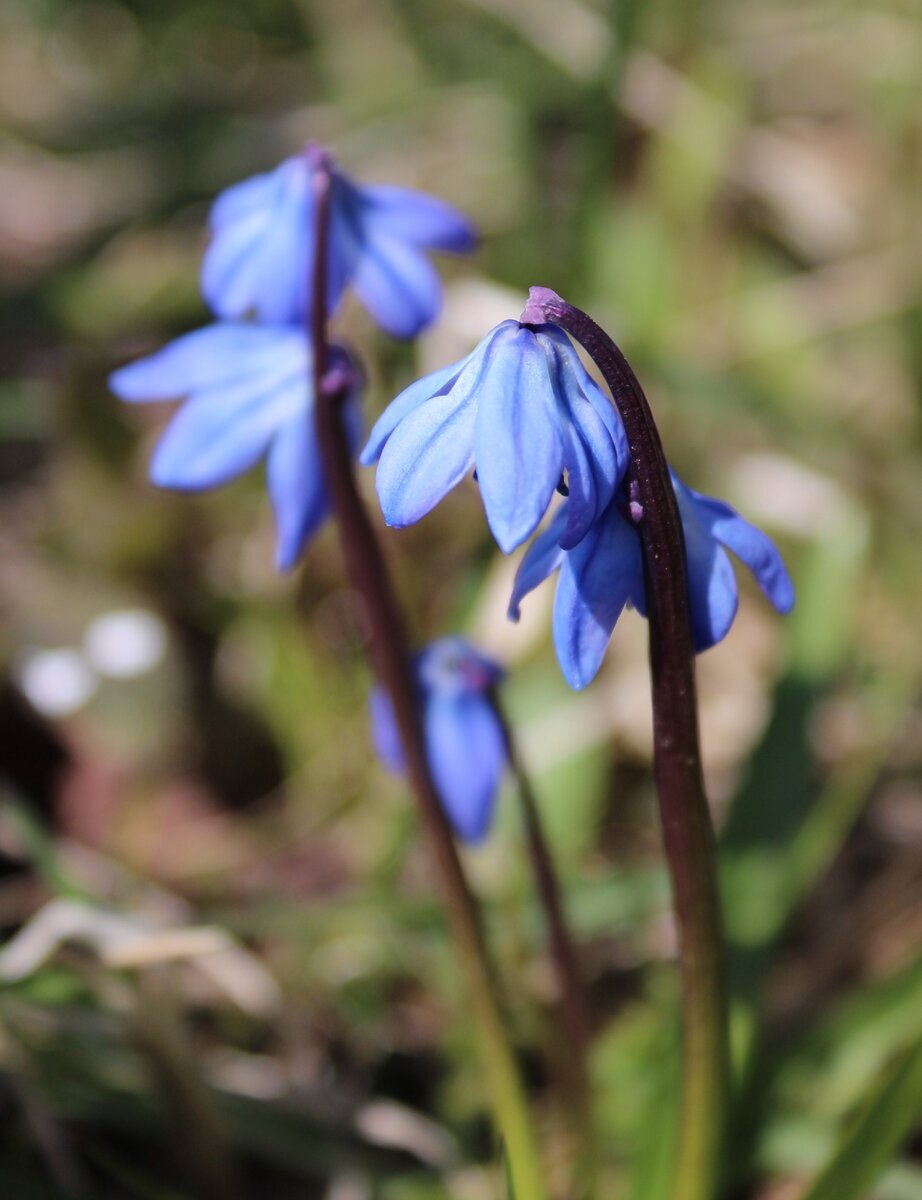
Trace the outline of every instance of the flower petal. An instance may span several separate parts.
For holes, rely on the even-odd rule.
[[[380,327],[396,338],[410,339],[436,317],[441,307],[441,286],[437,272],[421,252],[408,243],[377,231],[374,236],[363,241],[361,252],[356,262],[353,284],[360,299]]]
[[[555,599],[553,618],[554,643],[562,671],[570,686],[578,690],[589,684],[598,672],[616,622],[628,599],[642,583],[642,567],[639,540],[635,530],[612,505],[575,548],[567,553],[562,564]]]
[[[480,842],[488,831],[506,759],[504,738],[489,700],[474,694],[446,695],[434,693],[427,700],[424,712],[427,752],[435,784],[447,814],[458,836],[470,843]]]
[[[563,443],[563,460],[567,473],[570,499],[568,503],[569,525],[561,539],[562,546],[568,550],[579,542],[593,522],[609,504],[627,466],[627,446],[619,415],[585,370],[572,343],[563,331],[551,324],[536,328],[535,333],[547,356],[556,401],[557,415]]]
[[[200,392],[182,406],[168,427],[155,452],[151,467],[151,478],[158,486],[189,490],[205,489],[225,483],[253,466],[266,450],[274,433],[299,412],[308,413],[307,378],[296,376],[280,383],[276,380],[248,379],[239,384]]]
[[[387,768],[398,775],[406,770],[404,753],[390,695],[379,685],[371,690],[369,701],[373,744],[377,755]]]
[[[508,554],[534,532],[544,515],[562,474],[563,448],[554,408],[555,400],[546,357],[532,330],[521,327],[495,335],[487,351],[478,396],[475,455],[479,482],[488,522],[501,551]]]
[[[687,559],[691,619],[696,652],[701,652],[716,644],[724,638],[732,625],[738,606],[738,592],[734,571],[728,556],[707,527],[698,517],[697,507],[688,495],[688,490],[682,485],[676,487],[684,533]]]
[[[385,236],[404,240],[420,248],[440,250],[462,253],[473,250],[477,240],[474,228],[468,220],[448,204],[427,194],[404,188],[381,185],[360,187],[363,216],[370,241],[378,231]]]
[[[264,322],[281,323],[303,320],[308,310],[308,293],[313,255],[312,202],[309,170],[303,158],[288,159],[259,184],[247,180],[218,201],[212,217],[213,236],[203,258],[201,277],[202,294],[214,312],[223,317],[239,317],[254,311]]]
[[[377,491],[386,522],[391,526],[402,527],[413,524],[432,509],[472,468],[475,423],[477,411],[474,395],[484,370],[484,355],[471,357],[451,389],[419,404],[400,423],[388,439],[381,453],[376,476]]]
[[[267,484],[276,518],[277,534],[276,564],[280,570],[289,571],[297,562],[307,542],[328,515],[329,507],[321,458],[317,444],[312,410],[299,413],[276,434],[269,451],[267,466]]]
[[[437,395],[446,393],[454,384],[461,372],[477,351],[477,349],[460,361],[417,380],[402,391],[385,409],[375,424],[366,445],[360,455],[361,465],[370,466],[378,460],[386,442],[399,424],[420,405]]]
[[[278,174],[288,164],[281,164],[278,168],[256,175],[230,186],[222,191],[213,202],[209,215],[209,227],[214,230],[251,215],[256,211],[272,204],[278,185]]]
[[[303,333],[297,329],[230,322],[220,322],[182,336],[154,354],[123,367],[109,375],[109,386],[121,400],[133,402],[157,401],[178,398],[202,389],[234,384],[253,376],[276,378],[307,372],[309,361],[309,345]]]
[[[520,617],[520,607],[522,599],[537,587],[561,565],[565,552],[560,545],[560,539],[568,526],[567,500],[555,513],[550,523],[534,540],[523,557],[516,574],[507,612],[509,619],[517,622]]]
[[[769,537],[742,517],[730,506],[718,500],[688,490],[692,497],[699,519],[706,524],[713,536],[740,559],[752,572],[761,590],[779,613],[785,614],[793,608],[795,597],[793,584],[779,552]]]

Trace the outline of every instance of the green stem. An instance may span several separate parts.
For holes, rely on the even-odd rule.
[[[626,484],[642,547],[649,626],[654,732],[654,770],[677,927],[682,980],[683,1078],[680,1128],[673,1191],[674,1200],[711,1200],[718,1188],[729,1103],[729,1042],[723,935],[713,830],[704,787],[698,731],[694,650],[690,620],[684,534],[665,455],[649,405],[634,372],[613,340],[587,315],[546,288],[532,288],[522,321],[530,324],[555,323],[581,343],[599,367],[622,417],[632,459]]]
[[[566,916],[560,887],[550,847],[546,839],[532,782],[521,757],[518,744],[495,688],[490,698],[502,731],[507,757],[514,776],[538,899],[544,914],[550,953],[557,981],[560,1036],[556,1041],[555,1050],[570,1106],[571,1123],[579,1146],[578,1174],[583,1194],[592,1194],[597,1168],[597,1149],[589,1064],[591,1028],[577,951]]]
[[[326,285],[332,167],[327,155],[311,146],[306,151],[314,184],[316,242],[312,284],[311,336],[313,345],[316,427],[330,499],[340,537],[347,575],[361,600],[369,632],[370,652],[375,673],[391,698],[412,785],[467,978],[471,1005],[498,1126],[504,1141],[518,1200],[545,1200],[543,1174],[523,1083],[504,1019],[496,978],[490,961],[476,904],[462,869],[452,833],[431,776],[402,616],[385,562],[355,482],[350,451],[340,409],[350,384],[334,371],[327,372]]]

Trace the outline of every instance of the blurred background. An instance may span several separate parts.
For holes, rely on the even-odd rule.
[[[109,370],[208,320],[196,283],[209,203],[218,190],[320,139],[357,179],[424,187],[472,215],[484,239],[472,261],[444,261],[444,319],[414,347],[390,343],[348,302],[335,325],[369,363],[368,421],[414,376],[462,355],[498,320],[519,315],[529,284],[546,284],[589,311],[619,340],[649,392],[674,466],[694,487],[726,498],[778,539],[797,581],[798,608],[782,622],[743,577],[741,611],[729,639],[699,660],[705,764],[719,830],[741,1095],[728,1162],[728,1197],[789,1197],[823,1160],[882,1072],[922,1035],[922,555],[920,188],[922,181],[922,11],[910,0],[660,0],[156,0],[4,0],[0,15],[0,1058],[0,1191],[19,1200],[72,1197],[486,1200],[503,1192],[461,980],[408,793],[372,760],[362,628],[328,527],[291,577],[274,572],[272,522],[260,475],[195,499],[155,491],[145,466],[169,407],[121,408],[105,388]],[[557,856],[590,994],[606,1195],[653,1200],[665,1195],[676,1090],[677,995],[673,934],[652,789],[645,625],[630,613],[620,622],[600,679],[579,696],[566,689],[549,646],[550,585],[530,599],[516,628],[504,616],[514,565],[494,549],[472,484],[411,531],[382,533],[418,640],[462,630],[511,668],[505,694]],[[466,854],[507,990],[552,1183],[560,1195],[572,1138],[552,1091],[558,1068],[554,984],[511,789],[487,846]],[[872,1193],[881,1200],[922,1199],[922,1139],[916,1138]]]

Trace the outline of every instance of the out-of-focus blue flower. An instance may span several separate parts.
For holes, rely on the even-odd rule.
[[[314,432],[312,358],[306,333],[295,327],[223,322],[183,336],[156,353],[113,372],[109,382],[114,393],[125,401],[144,402],[186,398],[155,450],[150,471],[152,482],[162,487],[196,491],[222,485],[254,466],[263,456],[267,456],[267,483],[277,523],[277,565],[287,570],[296,563],[305,545],[329,512],[323,470]],[[357,386],[344,405],[344,415],[354,449],[362,435]],[[344,350],[331,349],[331,365],[352,371]]]
[[[614,500],[577,547],[565,551],[560,542],[567,525],[567,501],[530,546],[517,573],[509,609],[510,618],[518,620],[520,600],[558,568],[560,572],[554,601],[553,630],[556,652],[564,676],[573,688],[582,689],[596,676],[616,622],[626,603],[647,614],[640,540],[623,496]],[[724,503],[691,490],[673,473],[672,478],[682,519],[687,556],[691,618],[696,651],[701,652],[725,638],[737,613],[738,595],[734,570],[725,550],[730,550],[751,570],[762,591],[779,613],[787,613],[794,604],[794,589],[779,552],[768,537]]]
[[[366,466],[378,460],[377,490],[387,524],[400,527],[416,523],[475,467],[489,527],[502,551],[510,553],[536,530],[565,474],[569,497],[562,545],[575,546],[610,502],[627,466],[628,453],[623,427],[613,405],[587,373],[567,336],[554,325],[526,326],[510,319],[497,326],[467,357],[412,384],[391,403],[378,420],[360,459]]]
[[[430,644],[415,657],[413,667],[420,698],[428,761],[436,787],[449,820],[459,837],[472,844],[481,841],[488,831],[507,756],[503,731],[488,693],[504,676],[499,665],[477,652],[467,641],[459,637],[446,637]],[[402,773],[405,769],[404,755],[389,695],[376,687],[370,697],[373,739],[379,757],[389,769]]]
[[[328,305],[331,312],[350,282],[378,325],[395,337],[412,338],[437,315],[442,300],[439,279],[425,252],[435,250],[465,252],[472,249],[476,240],[470,223],[449,205],[426,194],[393,186],[359,186],[333,167],[328,268]],[[204,257],[201,280],[204,297],[218,317],[237,318],[253,313],[268,323],[302,323],[308,316],[315,237],[311,180],[317,161],[331,162],[325,152],[313,146],[303,155],[286,160],[278,168],[230,187],[217,198],[210,213],[211,240]]]

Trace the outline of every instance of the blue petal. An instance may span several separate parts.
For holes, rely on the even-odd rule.
[[[321,459],[315,433],[313,411],[303,411],[281,429],[272,442],[267,461],[267,484],[276,518],[277,532],[276,564],[280,570],[290,570],[297,562],[307,542],[327,516],[329,508]]]
[[[388,405],[375,424],[365,447],[361,452],[360,461],[362,465],[369,466],[376,462],[380,456],[385,444],[400,422],[422,404],[436,395],[445,393],[452,387],[464,368],[478,350],[477,349],[460,361],[417,380],[405,389]]]
[[[692,627],[696,652],[701,652],[716,644],[724,638],[732,625],[738,606],[738,592],[734,572],[728,556],[707,527],[698,517],[697,507],[680,481],[674,478],[684,532],[688,571],[689,593]]]
[[[570,686],[578,690],[590,683],[599,670],[615,624],[627,601],[638,587],[642,587],[642,566],[639,539],[635,530],[612,505],[579,544],[566,554],[560,573],[555,600],[553,618],[554,643],[562,671]]]
[[[385,519],[390,526],[402,527],[413,524],[432,509],[472,468],[475,423],[477,412],[475,396],[484,368],[484,356],[476,355],[471,357],[449,392],[441,393],[418,405],[400,423],[388,439],[381,453],[376,478],[377,491]]]
[[[406,768],[405,758],[392,704],[389,694],[381,686],[375,686],[369,695],[369,706],[371,719],[373,744],[377,755],[384,765],[394,773],[403,773]]]
[[[497,662],[478,651],[470,642],[458,635],[451,635],[435,640],[418,653],[414,662],[415,673],[421,687],[427,690],[446,695],[469,694],[483,694],[498,684],[505,677],[505,671]]]
[[[555,402],[546,356],[530,328],[507,329],[494,337],[488,348],[478,399],[475,454],[479,482],[488,523],[500,549],[509,554],[534,532],[544,515],[562,474],[563,448],[554,408]]]
[[[238,221],[271,204],[278,188],[279,173],[288,167],[287,163],[271,171],[259,174],[232,185],[221,192],[213,202],[209,215],[209,225],[212,230],[216,230],[231,222]]]
[[[252,378],[237,384],[201,392],[185,403],[173,419],[155,452],[151,467],[151,478],[158,486],[189,490],[203,489],[223,484],[252,467],[264,453],[276,431],[299,412],[306,414],[308,406],[308,383],[305,377],[296,376],[287,380]]]
[[[477,241],[473,226],[457,210],[430,195],[399,187],[376,185],[362,187],[360,191],[369,240],[373,238],[375,231],[379,230],[386,236],[402,239],[421,248],[465,253],[473,249]]]
[[[518,622],[520,615],[521,600],[537,587],[561,565],[565,552],[560,545],[560,540],[568,525],[567,501],[557,510],[547,528],[540,533],[528,548],[517,570],[507,612],[508,618]]]
[[[504,739],[495,714],[488,700],[481,696],[469,694],[449,696],[434,694],[427,699],[424,716],[428,758],[434,781],[447,814],[459,837],[472,844],[481,841],[488,832],[506,759]]]
[[[202,389],[238,383],[244,378],[268,375],[275,378],[307,372],[309,362],[309,347],[306,337],[297,329],[227,322],[217,323],[180,337],[156,353],[117,370],[109,377],[109,386],[124,401],[143,402],[178,398]]]
[[[218,201],[212,217],[213,236],[203,259],[201,281],[203,296],[215,312],[223,317],[239,317],[254,311],[263,321],[281,323],[303,320],[308,310],[308,287],[313,256],[312,201],[308,166],[303,159],[293,157],[267,176],[238,185]]]
[[[570,523],[560,543],[569,550],[580,541],[593,521],[607,508],[626,470],[628,458],[626,438],[620,418],[613,405],[587,373],[569,339],[556,327],[548,326],[538,330],[538,337],[547,350],[560,408],[564,439],[564,464],[567,470],[570,496],[568,507]]]
[[[715,538],[738,557],[752,572],[764,594],[779,613],[784,614],[790,611],[794,605],[795,595],[792,581],[779,552],[769,537],[744,519],[729,505],[686,488],[692,498],[697,515]]]
[[[436,317],[441,307],[441,285],[436,271],[421,252],[405,241],[376,232],[363,243],[362,252],[356,262],[353,284],[360,299],[378,324],[388,333],[397,338],[411,339]]]

